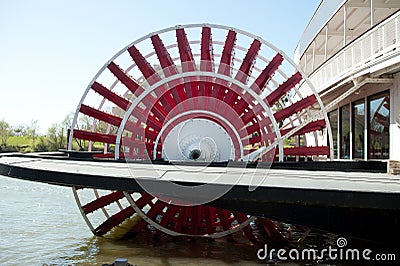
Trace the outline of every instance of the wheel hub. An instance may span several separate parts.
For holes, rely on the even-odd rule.
[[[162,157],[167,160],[172,161],[178,160],[181,161],[195,161],[210,162],[227,161],[235,158],[235,152],[232,140],[223,127],[212,121],[200,118],[196,118],[181,122],[170,131],[163,142],[163,146]]]

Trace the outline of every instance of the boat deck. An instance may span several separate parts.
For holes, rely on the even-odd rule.
[[[246,163],[234,163],[206,165],[202,164],[174,162],[169,163],[153,161],[124,163],[109,161],[101,161],[75,160],[64,158],[17,155],[3,156],[0,159],[1,174],[10,176],[16,171],[24,169],[31,171],[32,175],[19,178],[52,183],[68,186],[85,185],[96,188],[116,190],[137,190],[137,185],[133,181],[137,179],[160,181],[171,181],[184,183],[197,184],[211,183],[219,185],[250,186],[257,179],[257,185],[261,188],[283,188],[328,190],[387,193],[400,193],[400,176],[383,173],[375,173],[358,171],[348,171],[339,168],[334,171],[330,169],[317,170],[313,169],[306,170],[300,169],[293,164],[294,168],[290,168],[291,163],[285,164],[285,169],[275,169],[269,164],[246,167]],[[34,173],[42,173],[46,171],[59,173],[63,176],[80,175],[98,177],[102,177],[108,180],[121,180],[126,186],[119,186],[118,182],[102,183],[71,182],[70,178],[64,178],[49,180],[42,178]]]
[[[12,155],[2,155],[0,159],[0,175],[64,186],[74,186],[104,189],[143,192],[151,192],[143,188],[154,186],[158,187],[172,183],[188,187],[197,187],[206,183],[209,190],[227,188],[226,193],[206,204],[219,207],[321,229],[365,238],[365,230],[369,230],[368,238],[376,239],[396,236],[400,238],[400,176],[374,172],[374,170],[355,167],[355,171],[351,171],[349,164],[337,162],[329,166],[329,161],[318,171],[313,163],[294,164],[250,165],[239,163],[212,164],[207,167],[203,164],[175,162],[151,161],[126,163],[100,160],[72,159],[67,157]],[[167,192],[163,191],[163,196],[184,200],[189,195],[178,195],[173,189]],[[196,200],[206,200],[208,195],[198,193]],[[305,165],[314,165],[307,170]],[[341,165],[348,168],[341,169]]]

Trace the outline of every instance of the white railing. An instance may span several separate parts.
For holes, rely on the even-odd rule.
[[[343,79],[356,73],[361,70],[370,63],[379,58],[385,57],[396,53],[400,54],[400,12],[398,12],[393,15],[345,47],[334,56],[324,63],[315,71],[310,76],[310,80],[318,91],[320,91]]]

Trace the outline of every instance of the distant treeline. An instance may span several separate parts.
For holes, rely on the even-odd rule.
[[[68,129],[71,125],[71,119],[72,115],[68,115],[61,123],[54,123],[48,128],[45,135],[37,133],[40,131],[38,120],[32,120],[29,125],[22,124],[20,125],[12,125],[4,120],[0,120],[0,152],[25,152],[48,151],[56,151],[59,149],[67,147],[67,133]]]
[[[29,125],[12,125],[5,120],[4,119],[0,120],[0,153],[9,152],[36,152],[57,151],[60,149],[66,149],[68,145],[68,132],[71,127],[73,118],[73,112],[65,117],[63,121],[59,123],[53,123],[47,130],[45,134],[39,134],[40,129],[38,120],[32,120]],[[78,117],[76,128],[89,131],[94,130],[100,132],[104,132],[112,130],[103,121],[95,121],[94,119],[87,116]],[[89,145],[88,141],[80,140],[74,140],[73,145],[73,150],[87,150]],[[92,143],[92,150],[101,150],[104,148],[98,143]]]

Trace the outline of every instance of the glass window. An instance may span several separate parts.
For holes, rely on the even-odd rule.
[[[346,105],[340,108],[340,157],[344,159],[349,159],[350,157],[350,105]]]
[[[338,125],[338,114],[337,110],[335,110],[328,113],[328,119],[329,119],[332,132],[333,143],[334,151],[334,158],[337,158],[338,154],[337,143]]]
[[[364,158],[365,150],[364,142],[365,138],[364,134],[365,126],[365,104],[364,99],[361,100],[354,103],[353,104],[353,113],[352,111],[353,119],[353,148],[354,146],[353,154],[353,158],[357,158],[362,159]]]
[[[369,97],[369,159],[389,159],[389,141],[390,109],[390,98],[389,91]]]

